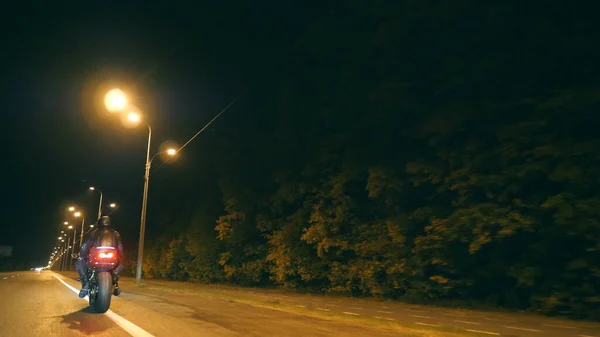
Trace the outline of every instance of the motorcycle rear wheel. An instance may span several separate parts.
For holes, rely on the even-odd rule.
[[[109,309],[111,301],[113,281],[112,276],[110,272],[100,272],[96,274],[97,282],[97,291],[95,295],[95,300],[91,303],[95,312],[100,313],[105,313]]]

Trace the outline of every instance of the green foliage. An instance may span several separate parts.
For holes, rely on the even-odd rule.
[[[586,55],[586,42],[557,36],[531,44],[523,27],[517,37],[503,32],[509,19],[520,12],[507,5],[468,8],[448,2],[371,2],[347,2],[325,14],[296,44],[290,76],[277,80],[270,98],[258,105],[271,120],[266,127],[252,116],[245,127],[234,130],[241,144],[227,140],[218,152],[228,154],[214,165],[223,172],[220,183],[223,206],[219,214],[207,213],[192,222],[187,231],[151,246],[145,271],[152,276],[206,282],[232,282],[249,285],[269,285],[357,295],[427,300],[475,300],[498,306],[528,308],[551,314],[563,313],[591,317],[600,314],[600,172],[600,143],[597,130],[600,95],[592,86],[573,87],[562,82],[549,85],[548,73],[566,65],[555,66],[556,48],[565,48],[582,57]],[[476,10],[478,30],[473,32],[474,19],[461,13]],[[547,27],[534,19],[526,27]],[[544,17],[536,6],[534,18]]]

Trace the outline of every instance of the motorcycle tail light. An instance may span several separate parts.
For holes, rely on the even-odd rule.
[[[114,253],[112,252],[99,252],[98,254],[98,258],[103,259],[109,259],[114,257]]]

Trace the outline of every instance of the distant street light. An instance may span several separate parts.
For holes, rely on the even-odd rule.
[[[81,216],[81,212],[75,212],[74,215],[76,217],[80,217]]]
[[[68,208],[69,211],[73,212],[75,209],[76,208],[72,206]]]
[[[115,208],[116,207],[116,203],[112,203],[108,205],[112,208]]]

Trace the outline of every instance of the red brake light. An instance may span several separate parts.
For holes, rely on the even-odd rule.
[[[107,259],[115,257],[113,252],[101,252],[99,253],[98,254],[98,258],[103,259]]]

